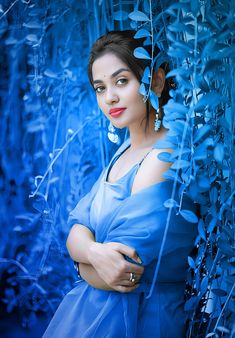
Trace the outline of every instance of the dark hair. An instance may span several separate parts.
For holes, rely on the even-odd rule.
[[[142,47],[144,42],[145,38],[141,38],[135,39],[134,36],[136,32],[133,30],[126,30],[124,31],[112,31],[102,36],[94,43],[92,47],[88,64],[88,76],[91,84],[93,85],[92,71],[92,67],[95,60],[107,53],[112,53],[115,55],[127,65],[134,74],[140,83],[145,68],[150,65],[151,60],[139,59],[134,56],[134,51],[136,47]],[[159,106],[161,107],[166,104],[169,98],[169,90],[167,80],[161,96],[161,98],[159,101]],[[147,100],[147,123],[149,118],[149,104]],[[165,72],[168,67],[165,62],[161,67]],[[154,57],[159,53],[159,49],[155,47]],[[144,46],[144,48],[148,50],[152,46]]]

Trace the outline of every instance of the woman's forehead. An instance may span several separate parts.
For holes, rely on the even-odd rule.
[[[100,77],[107,78],[112,77],[112,75],[116,72],[121,69],[123,70],[130,71],[129,67],[117,56],[113,53],[106,53],[95,60],[92,66],[92,73],[93,81],[97,80],[95,79],[100,79]]]

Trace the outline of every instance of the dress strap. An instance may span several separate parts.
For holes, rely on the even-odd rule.
[[[150,151],[146,153],[139,163],[139,167],[141,165],[144,160],[152,150],[152,148]]]

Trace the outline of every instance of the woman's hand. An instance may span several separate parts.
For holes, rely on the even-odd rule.
[[[116,291],[110,287],[102,280],[93,266],[89,264],[79,263],[79,273],[82,278],[91,286],[97,289],[99,289],[107,291]]]
[[[126,245],[119,243],[109,242],[111,243],[97,243],[95,242],[89,245],[89,251],[88,258],[90,263],[94,268],[97,272],[100,277],[110,288],[120,292],[130,292],[138,287],[138,283],[143,273],[144,268],[136,264],[128,262],[124,257],[125,255],[138,263],[141,262],[134,249]]]

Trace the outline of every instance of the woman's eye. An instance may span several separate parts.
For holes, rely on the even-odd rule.
[[[96,93],[102,93],[104,89],[104,87],[102,86],[98,86],[100,87],[96,87],[95,90]]]
[[[127,83],[127,79],[123,78],[117,80],[117,84],[120,85]]]

